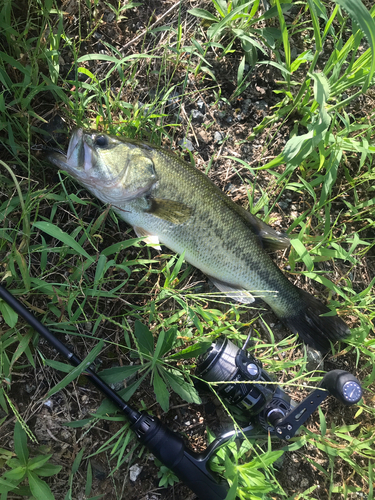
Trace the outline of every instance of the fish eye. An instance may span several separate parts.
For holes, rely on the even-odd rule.
[[[95,145],[99,147],[104,147],[108,146],[108,138],[104,135],[100,135],[95,138]]]

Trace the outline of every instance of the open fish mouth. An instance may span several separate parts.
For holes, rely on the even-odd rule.
[[[73,158],[73,155],[80,146],[80,144],[83,140],[83,130],[81,129],[77,129],[73,134],[70,140],[67,153],[66,152],[67,162],[71,162]]]
[[[89,171],[93,165],[93,155],[92,148],[86,143],[83,129],[78,129],[74,131],[69,143],[67,153],[65,153],[59,149],[55,148],[51,149],[48,158],[60,168],[72,173],[75,171]]]
[[[91,147],[86,143],[83,131],[83,129],[77,129],[73,134],[71,138],[66,156],[67,165],[71,168],[78,169],[83,169],[84,171],[88,171],[92,168],[93,164],[93,152]]]

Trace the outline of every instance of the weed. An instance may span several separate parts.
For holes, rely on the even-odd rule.
[[[27,443],[27,435],[22,425],[17,421],[14,428],[14,446],[17,459],[8,450],[1,449],[1,455],[2,459],[11,470],[4,473],[0,479],[0,491],[2,499],[6,500],[9,493],[36,498],[44,498],[48,500],[53,500],[54,497],[49,487],[42,477],[48,477],[57,474],[62,467],[48,463],[52,455],[37,455],[31,459]]]

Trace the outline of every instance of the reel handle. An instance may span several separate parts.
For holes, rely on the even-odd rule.
[[[343,370],[332,370],[325,375],[320,385],[320,387],[325,389],[333,396],[346,406],[350,406],[359,402],[362,396],[362,391],[361,386],[357,378],[352,374]]]

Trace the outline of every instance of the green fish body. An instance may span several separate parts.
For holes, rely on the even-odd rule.
[[[324,352],[330,348],[329,340],[334,341],[348,336],[350,332],[346,324],[337,316],[319,316],[330,310],[312,296],[293,285],[273,262],[263,247],[281,248],[289,245],[289,240],[234,203],[200,171],[166,150],[138,141],[88,132],[79,129],[72,136],[66,156],[59,153],[51,153],[48,158],[57,166],[67,171],[104,203],[109,203],[126,222],[133,226],[138,235],[155,244],[162,243],[176,253],[184,254],[186,260],[211,278],[215,285],[229,296],[241,302],[252,303],[255,297],[261,297],[294,333],[298,333],[305,342]]]

